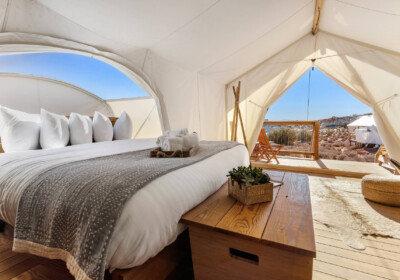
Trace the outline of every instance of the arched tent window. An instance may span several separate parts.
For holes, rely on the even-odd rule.
[[[160,119],[155,100],[129,77],[114,67],[102,61],[87,56],[68,53],[26,53],[0,56],[0,81],[1,87],[0,104],[9,107],[33,113],[37,113],[42,108],[61,114],[68,114],[72,111],[85,114],[92,115],[96,110],[111,116],[118,116],[123,111],[127,111],[133,120],[133,137],[157,137],[161,132]]]
[[[0,56],[0,72],[14,73],[18,73],[45,77],[62,81],[72,84],[92,93],[105,100],[111,99],[130,98],[149,96],[145,91],[120,71],[104,62],[87,56],[67,53],[28,53],[26,54],[17,54]]]

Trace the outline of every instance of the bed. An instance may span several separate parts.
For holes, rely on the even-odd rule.
[[[186,227],[178,222],[183,214],[200,203],[217,190],[226,180],[226,175],[229,170],[240,165],[246,165],[250,162],[247,150],[242,144],[216,154],[199,162],[173,171],[155,179],[137,192],[125,203],[122,213],[116,223],[107,252],[107,266],[110,270],[136,267],[141,265],[151,258],[155,256],[167,246],[172,243]],[[0,154],[0,219],[13,226],[16,220],[16,215],[21,195],[29,182],[43,172],[52,168],[72,162],[152,148],[155,147],[155,139],[133,139],[127,140],[85,144],[50,150],[38,150],[4,154]]]

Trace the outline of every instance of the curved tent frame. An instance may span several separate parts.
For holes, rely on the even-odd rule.
[[[122,57],[112,53],[102,51],[87,45],[66,40],[42,35],[13,32],[0,33],[0,54],[44,53],[49,52],[67,53],[87,56],[99,60],[108,64],[119,70],[147,92],[151,96],[155,99],[160,118],[162,130],[169,129],[169,124],[162,96],[156,86],[152,83],[150,78],[142,71],[138,69],[130,62]]]

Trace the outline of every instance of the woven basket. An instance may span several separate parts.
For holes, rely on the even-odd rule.
[[[268,183],[259,185],[255,185],[248,187],[241,187],[236,181],[232,181],[230,177],[228,180],[228,192],[230,196],[236,199],[242,203],[248,205],[257,203],[268,202],[273,200],[273,183]]]
[[[157,158],[161,158],[184,157],[190,157],[191,155],[191,149],[187,151],[179,151],[181,150],[173,151],[162,151],[161,148],[158,147],[150,151],[150,157]]]
[[[371,174],[363,177],[362,182],[362,193],[366,199],[376,202],[392,206],[400,207],[400,176],[390,175],[383,176]]]

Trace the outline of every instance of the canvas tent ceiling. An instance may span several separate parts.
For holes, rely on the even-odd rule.
[[[197,0],[133,1],[128,0],[108,1],[103,0],[67,1],[33,0],[0,0],[0,53],[21,52],[66,51],[92,56],[107,62],[123,71],[155,98],[164,129],[185,126],[200,133],[203,139],[224,139],[227,134],[227,114],[231,109],[231,94],[229,85],[239,77],[243,83],[243,98],[241,105],[246,112],[246,130],[253,144],[256,132],[267,108],[283,94],[312,64],[311,59],[316,59],[315,64],[318,68],[363,102],[373,108],[379,131],[391,155],[400,160],[400,127],[396,122],[399,118],[400,101],[396,95],[400,90],[400,2],[395,0],[378,1],[368,0],[325,0],[320,22],[320,31],[317,36],[310,35],[314,16],[315,0],[248,0]]]

